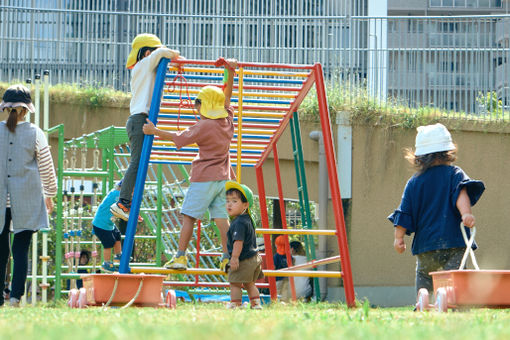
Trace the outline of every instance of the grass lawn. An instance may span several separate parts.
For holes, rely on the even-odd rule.
[[[366,305],[356,309],[347,309],[344,305],[324,304],[271,305],[262,310],[226,310],[222,304],[179,304],[177,310],[145,308],[131,308],[123,310],[111,308],[106,310],[96,307],[85,309],[70,309],[62,304],[56,307],[26,307],[18,309],[7,307],[0,308],[0,339],[147,339],[184,339],[188,340],[199,339],[262,339],[403,339],[510,339],[510,310],[480,309],[473,309],[466,311],[442,313],[432,312],[412,312],[411,308],[396,308],[376,309],[370,308]]]

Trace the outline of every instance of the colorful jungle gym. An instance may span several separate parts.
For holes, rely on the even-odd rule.
[[[315,296],[320,297],[318,277],[342,278],[347,306],[354,307],[355,300],[348,246],[338,180],[331,125],[321,65],[292,65],[249,63],[238,63],[232,100],[235,113],[235,131],[230,150],[231,161],[238,181],[242,182],[242,167],[255,168],[262,228],[257,228],[257,233],[263,235],[265,250],[265,274],[268,282],[258,283],[258,287],[269,288],[271,299],[277,299],[275,276],[286,277],[304,276],[315,278]],[[170,259],[176,250],[181,226],[179,211],[189,182],[186,168],[198,153],[198,147],[193,145],[177,150],[172,142],[145,136],[129,220],[127,226],[118,274],[94,274],[84,276],[84,286],[89,289],[79,297],[97,304],[124,303],[142,305],[158,305],[157,301],[143,300],[149,288],[161,285],[172,287],[187,286],[196,289],[228,288],[224,272],[217,269],[220,255],[219,237],[214,223],[207,218],[199,222],[188,250],[188,260],[195,265],[182,272],[161,268],[163,257]],[[55,298],[76,287],[76,281],[80,278],[79,269],[90,270],[95,273],[98,268],[98,249],[100,245],[90,233],[92,218],[100,200],[122,175],[127,168],[130,152],[125,128],[111,127],[64,142],[64,126],[60,125],[48,130],[49,134],[58,133],[59,138],[56,252],[56,262],[55,280]],[[181,60],[169,66],[169,61],[163,58],[158,68],[149,117],[160,129],[179,132],[199,120],[193,105],[196,95],[203,86],[221,84],[223,77],[222,58],[216,61],[194,60]],[[308,195],[299,121],[298,108],[314,84],[316,89],[335,223],[335,229],[322,230],[312,229],[312,218]],[[285,217],[284,197],[277,146],[278,140],[290,125],[302,228],[287,229],[286,219],[282,218],[282,229],[276,229],[270,225],[266,200],[263,166],[272,152],[280,209]],[[270,234],[303,235],[308,263],[279,270],[274,269]],[[156,254],[154,263],[130,263],[135,239],[155,241]],[[316,259],[313,238],[317,235],[331,235],[337,238],[339,255],[323,259]],[[124,294],[130,296],[126,301],[114,299],[115,291],[122,291],[122,281],[131,281],[137,277],[133,290]],[[80,251],[84,246],[92,250],[92,265],[79,264]],[[336,262],[340,263],[341,271],[303,270]],[[139,213],[144,219],[143,232],[137,231]],[[176,275],[179,280],[163,281],[165,276],[152,274]],[[152,277],[158,284],[141,286]],[[68,289],[63,289],[61,280],[68,280]],[[91,184],[91,192],[85,193],[86,183]],[[110,281],[105,287],[99,282],[103,279]],[[289,243],[287,238],[287,256],[290,261]],[[160,292],[148,300],[160,299]],[[291,288],[293,299],[295,294],[291,278]]]

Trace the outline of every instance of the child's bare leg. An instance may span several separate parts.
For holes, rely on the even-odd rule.
[[[121,243],[120,241],[116,241],[113,248],[114,252],[114,254],[120,254],[122,250],[121,247]]]
[[[229,227],[229,223],[228,219],[224,218],[216,218],[214,220],[220,232],[221,240],[223,251],[224,253],[228,253],[227,244],[227,234]]]
[[[104,261],[108,262],[111,261],[111,257],[112,251],[113,248],[105,248],[103,252]]]
[[[183,226],[181,230],[180,235],[178,247],[179,247],[179,252],[185,252],[188,246],[192,236],[194,224],[195,224],[196,219],[187,215],[183,215]]]
[[[231,299],[231,303],[236,306],[241,306],[242,304],[242,284],[240,283],[230,283],[230,291],[231,289],[230,295]]]
[[[255,285],[255,282],[251,282],[249,283],[245,283],[244,286],[247,291],[250,301],[250,303],[252,307],[260,305],[260,295],[258,289]]]

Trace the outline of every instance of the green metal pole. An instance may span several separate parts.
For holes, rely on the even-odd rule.
[[[156,232],[157,236],[156,241],[156,263],[159,268],[161,266],[162,244],[162,203],[163,199],[162,184],[162,164],[158,164],[157,167],[157,213]]]
[[[56,243],[55,247],[56,251],[55,258],[55,301],[59,300],[61,296],[61,276],[62,254],[62,243],[63,203],[63,174],[64,144],[64,125],[60,124],[52,128],[47,131],[48,135],[58,130],[58,149],[57,172],[57,194],[56,239]]]
[[[181,173],[186,181],[186,182],[188,185],[190,184],[189,179],[189,175],[185,167],[183,166],[185,165],[179,164],[178,167]]]
[[[310,229],[312,228],[312,224],[307,186],[302,147],[302,143],[299,120],[298,121],[297,112],[293,114],[291,126],[292,126],[291,132],[293,135],[292,142],[293,140],[293,148],[299,161],[296,163],[296,174],[298,178],[298,186],[301,185],[302,197],[302,203],[304,207],[303,211],[305,216],[302,216],[305,228]],[[312,235],[308,235],[304,238],[307,240],[307,249],[308,247],[312,259],[316,259],[314,240]],[[314,278],[314,289],[317,301],[320,301],[321,297],[318,278]]]
[[[111,190],[114,186],[114,179],[115,161],[114,156],[115,150],[114,139],[115,127],[111,126],[109,130],[110,140],[109,138],[110,141],[108,149],[108,154],[109,176],[109,184],[108,189],[104,194],[105,196],[107,191]]]

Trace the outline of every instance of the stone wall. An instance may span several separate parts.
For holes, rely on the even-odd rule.
[[[403,148],[414,146],[415,130],[380,128],[369,126],[353,126],[352,202],[349,213],[348,234],[354,282],[356,286],[371,287],[414,286],[415,259],[410,252],[411,238],[407,238],[408,250],[400,256],[393,249],[393,229],[386,217],[398,206],[406,180],[414,173],[403,157]],[[463,168],[470,177],[483,180],[487,190],[473,210],[478,222],[477,240],[479,248],[476,253],[480,267],[486,269],[510,269],[510,254],[508,247],[510,232],[508,225],[510,214],[510,180],[506,178],[510,171],[510,132],[496,127],[480,127],[476,125],[466,124],[451,129],[454,141],[459,147],[457,165]],[[86,109],[69,105],[51,105],[50,127],[64,122],[66,138],[77,137],[112,125],[124,126],[128,115],[128,108]],[[319,124],[302,123],[303,146],[310,200],[318,201],[318,144],[307,137],[310,132],[320,128]],[[289,128],[278,144],[285,198],[297,198],[296,183]],[[277,193],[273,161],[269,159],[264,166],[264,174],[266,195],[276,197]],[[244,168],[241,179],[258,194],[254,168]],[[337,242],[332,238],[328,238],[328,257],[337,253]],[[334,229],[334,220],[330,206],[328,221],[329,228]],[[338,280],[329,280],[329,286],[338,286]],[[337,270],[338,266],[330,265],[330,269]],[[454,123],[444,123],[451,128]],[[55,150],[56,143],[52,141]]]

